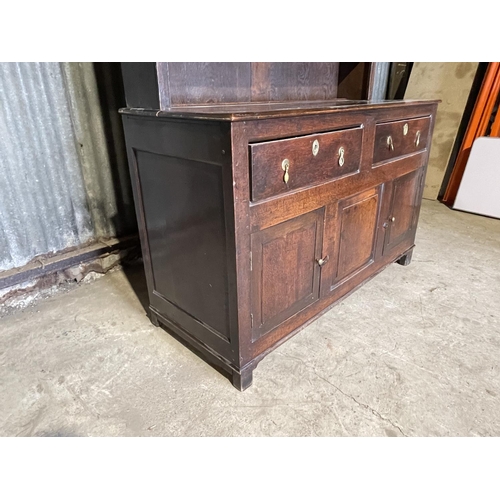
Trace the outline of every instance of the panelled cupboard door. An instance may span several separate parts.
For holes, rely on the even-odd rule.
[[[388,210],[386,219],[383,225],[385,231],[383,249],[383,255],[385,256],[392,253],[397,254],[405,251],[413,245],[416,229],[424,169],[420,168],[391,181],[387,184]]]
[[[314,211],[307,213],[253,234],[251,238],[252,300],[252,340],[255,341],[290,317],[319,300],[320,268],[324,220],[324,207]]]
[[[382,184],[366,191],[341,200],[327,207],[325,242],[325,251],[328,255],[328,260],[322,270],[322,295],[327,295],[368,267],[375,261],[376,248],[382,193]]]

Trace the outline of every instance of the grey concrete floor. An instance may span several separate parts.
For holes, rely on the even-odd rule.
[[[146,291],[142,269],[112,272],[98,280],[71,288],[0,319],[0,436],[496,436],[500,435],[500,221],[453,211],[436,202],[424,201],[413,260],[409,268],[393,265],[264,359],[254,372],[254,385],[243,394],[235,390],[227,379],[162,330],[151,325],[144,310]]]

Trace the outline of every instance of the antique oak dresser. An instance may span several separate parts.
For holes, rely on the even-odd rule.
[[[122,65],[128,104],[122,113],[149,294],[151,320],[190,345],[206,360],[224,369],[240,391],[252,384],[252,373],[259,360],[393,261],[406,266],[411,261],[433,128],[438,101],[351,101],[336,98],[337,63],[153,63],[148,65]]]

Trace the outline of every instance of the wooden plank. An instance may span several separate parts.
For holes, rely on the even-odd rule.
[[[500,106],[497,110],[495,118],[491,128],[490,134],[490,137],[500,137]]]
[[[479,136],[478,133],[485,108],[495,80],[498,76],[498,71],[500,67],[500,63],[494,62],[489,65],[469,123],[459,152],[442,201],[447,205],[452,206],[455,200],[459,187],[467,162],[473,142]]]

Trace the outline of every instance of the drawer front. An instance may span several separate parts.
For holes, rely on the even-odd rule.
[[[373,164],[424,150],[427,146],[430,123],[430,117],[424,117],[376,124]]]
[[[259,200],[313,184],[323,182],[358,172],[360,164],[363,127],[355,128],[305,136],[301,137],[266,142],[250,145],[252,189],[252,201]]]

